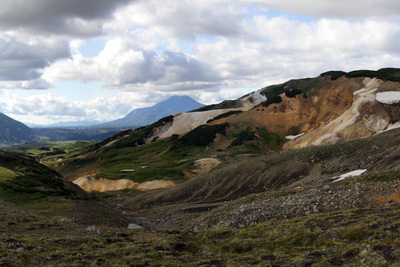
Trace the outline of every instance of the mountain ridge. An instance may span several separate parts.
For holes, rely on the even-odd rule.
[[[0,113],[0,147],[3,146],[14,145],[12,144],[18,143],[35,142],[39,140],[39,138],[35,132],[30,128],[24,124],[8,116],[3,113]]]
[[[129,113],[123,118],[108,122],[95,125],[98,127],[130,127],[134,126],[137,127],[147,125],[153,123],[162,118],[174,114],[179,113],[186,112],[203,107],[204,105],[194,100],[188,96],[180,96],[174,95],[166,100],[156,104],[150,107],[142,108],[135,109]]]

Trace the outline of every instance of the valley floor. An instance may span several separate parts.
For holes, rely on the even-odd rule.
[[[160,222],[142,229],[130,230],[125,226],[129,221],[124,221],[113,212],[104,213],[108,205],[101,200],[83,201],[75,201],[75,206],[66,208],[69,217],[55,216],[56,212],[39,213],[25,210],[6,202],[0,202],[0,266],[84,266],[88,265],[125,266],[300,266],[396,266],[400,260],[400,206],[397,191],[400,181],[395,180],[390,182],[369,183],[361,184],[346,183],[328,188],[314,188],[301,192],[276,192],[274,196],[263,194],[253,195],[233,201],[227,205],[220,203],[203,203],[178,205],[163,208],[176,216],[166,216],[168,212],[152,212],[152,220]],[[358,199],[359,204],[351,205],[333,206],[329,209],[311,210],[302,212],[301,204],[314,202],[313,194],[323,200],[323,190],[328,197],[336,195],[351,201]],[[297,207],[298,212],[286,217],[288,206]],[[265,208],[265,203],[271,203],[275,216]],[[146,212],[136,213],[136,219],[141,215],[146,222]],[[185,227],[177,224],[189,221],[193,222]],[[93,218],[100,215],[98,209],[102,209],[103,218]],[[229,226],[228,218],[238,223]],[[83,211],[92,220],[84,220]],[[97,227],[88,228],[92,222]],[[120,223],[111,223],[106,220],[113,220]],[[176,227],[167,227],[174,222]],[[259,218],[252,222],[249,218]],[[370,198],[379,194],[379,198]],[[249,216],[258,213],[258,217]],[[282,216],[276,216],[280,211]]]

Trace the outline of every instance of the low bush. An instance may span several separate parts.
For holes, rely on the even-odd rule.
[[[256,137],[255,132],[250,129],[252,128],[248,128],[239,133],[236,137],[232,142],[230,146],[230,147],[242,145],[245,141],[248,141],[256,139]]]
[[[199,146],[205,147],[212,143],[215,138],[217,134],[226,135],[226,128],[229,126],[226,122],[225,124],[211,125],[204,125],[200,126],[189,132],[183,136],[179,139],[177,139],[174,145],[178,147]]]

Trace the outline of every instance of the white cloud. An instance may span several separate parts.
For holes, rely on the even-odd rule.
[[[396,0],[382,0],[378,1],[362,0],[355,0],[351,1],[343,0],[305,0],[301,1],[291,0],[246,0],[246,2],[259,4],[269,8],[281,10],[309,16],[324,17],[347,19],[381,18],[388,19],[398,19],[400,15],[400,2]]]
[[[103,51],[97,57],[86,58],[79,53],[79,46],[85,43],[84,39],[74,39],[69,46],[76,54],[70,59],[59,61],[47,67],[42,77],[42,87],[57,80],[102,81],[108,86],[137,91],[144,90],[169,91],[245,87],[253,87],[272,80],[280,80],[285,77],[300,77],[311,73],[316,74],[321,71],[322,66],[342,68],[351,60],[355,63],[350,66],[368,65],[373,57],[378,57],[373,66],[380,66],[379,58],[386,57],[383,63],[387,64],[390,58],[397,62],[397,57],[393,58],[393,53],[398,53],[396,45],[400,35],[399,25],[395,22],[365,21],[350,22],[342,19],[322,19],[314,21],[300,21],[282,17],[270,17],[262,14],[254,15],[237,1],[231,3],[226,1],[162,1],[153,0],[135,2],[113,14],[115,19],[103,25],[109,35]],[[2,75],[12,80],[24,79],[39,79],[43,68],[52,58],[44,56],[26,65],[27,70],[7,72]],[[298,9],[297,4],[291,5],[287,2],[266,1],[267,5]],[[314,5],[316,10],[329,9],[333,4],[332,0]],[[187,52],[179,40],[191,40],[191,51]],[[72,9],[66,12],[90,19],[89,15]],[[106,14],[100,10],[99,15],[110,16],[110,12]],[[45,47],[56,47],[55,43]],[[21,68],[18,64],[14,70]]]
[[[397,23],[384,21],[347,21],[339,19],[322,19],[314,21],[299,21],[282,17],[270,17],[259,15],[249,18],[240,15],[230,31],[220,31],[220,35],[198,22],[198,14],[210,7],[202,6],[192,12],[193,21],[174,28],[182,29],[181,33],[169,30],[169,26],[165,21],[177,16],[182,7],[175,6],[167,7],[160,2],[154,12],[151,8],[155,6],[155,1],[133,3],[127,10],[133,12],[132,19],[136,26],[148,23],[154,27],[126,31],[109,39],[104,49],[97,57],[90,59],[78,54],[70,60],[57,63],[48,68],[44,76],[50,80],[61,79],[73,79],[85,82],[96,80],[103,81],[107,86],[118,87],[124,90],[133,91],[151,90],[155,91],[212,90],[219,88],[237,88],[263,86],[274,81],[318,74],[331,68],[349,70],[349,68],[377,68],[397,64],[399,59],[396,45],[400,36],[400,28]],[[198,37],[193,44],[191,54],[184,53],[185,47],[179,47],[179,36],[184,36],[186,31],[199,35],[207,33],[211,38]],[[217,7],[235,11],[233,17],[239,8],[234,9],[220,3]],[[183,22],[190,18],[185,12]],[[182,6],[187,8],[188,3],[183,1]],[[125,18],[124,12],[118,14]],[[170,46],[175,51],[168,51]]]
[[[11,113],[20,115],[29,113],[35,115],[57,115],[78,116],[82,116],[86,115],[85,110],[75,106],[65,98],[56,98],[50,93],[43,94],[39,95],[35,95],[27,97],[22,97],[8,91],[4,91],[5,99],[1,101],[2,110],[6,113]]]
[[[109,29],[109,31],[119,31],[133,27],[151,28],[151,30],[159,34],[182,38],[191,39],[196,38],[196,35],[203,34],[217,36],[231,36],[236,35],[241,31],[240,24],[244,14],[242,8],[225,0],[207,0],[201,1],[179,0],[170,0],[166,1],[154,0],[147,1],[137,1],[115,14],[115,20],[105,24],[105,29]]]
[[[115,93],[111,91],[107,91],[88,101],[71,101],[64,97],[57,97],[52,93],[44,93],[27,96],[23,96],[13,93],[8,90],[0,90],[0,112],[5,113],[16,119],[20,119],[26,122],[37,124],[48,124],[60,121],[73,121],[92,120],[107,121],[124,117],[126,115],[135,108],[139,108],[151,106],[166,99],[168,96],[160,93],[146,92],[147,93],[125,92],[121,92]]]
[[[236,90],[230,89],[226,89],[224,90],[220,90],[212,92],[199,92],[196,94],[198,97],[197,101],[203,104],[209,105],[212,104],[216,104],[221,102],[225,100],[231,100],[239,98],[249,92],[244,92]]]
[[[132,40],[133,36],[130,34],[127,36],[115,37],[107,42],[104,49],[97,57],[91,58],[86,58],[81,54],[74,55],[71,59],[57,62],[50,67],[46,69],[43,78],[49,81],[54,81],[58,79],[67,80],[78,80],[83,82],[94,81],[102,81],[108,86],[122,87],[127,88],[131,85],[135,85],[137,90],[142,90],[143,88],[152,87],[154,91],[170,91],[184,89],[195,89],[198,82],[202,85],[213,81],[214,77],[207,62],[201,62],[193,56],[179,52],[165,51],[158,53],[154,50],[145,50],[140,47]]]

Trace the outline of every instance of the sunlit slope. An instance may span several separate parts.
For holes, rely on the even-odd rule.
[[[224,164],[239,156],[249,154],[270,154],[282,149],[295,149],[309,146],[334,144],[373,136],[375,134],[395,127],[400,119],[400,97],[387,101],[387,94],[394,97],[400,90],[400,69],[384,69],[377,71],[356,71],[348,73],[335,71],[324,73],[314,78],[291,80],[285,83],[266,87],[236,100],[225,101],[219,104],[204,107],[195,111],[166,117],[153,124],[134,130],[128,130],[96,144],[76,157],[58,162],[54,167],[71,181],[88,175],[92,178],[117,180],[126,179],[139,184],[153,180],[172,180],[178,183],[184,182],[197,176],[191,173],[199,173],[194,163],[201,158],[216,158]]]

